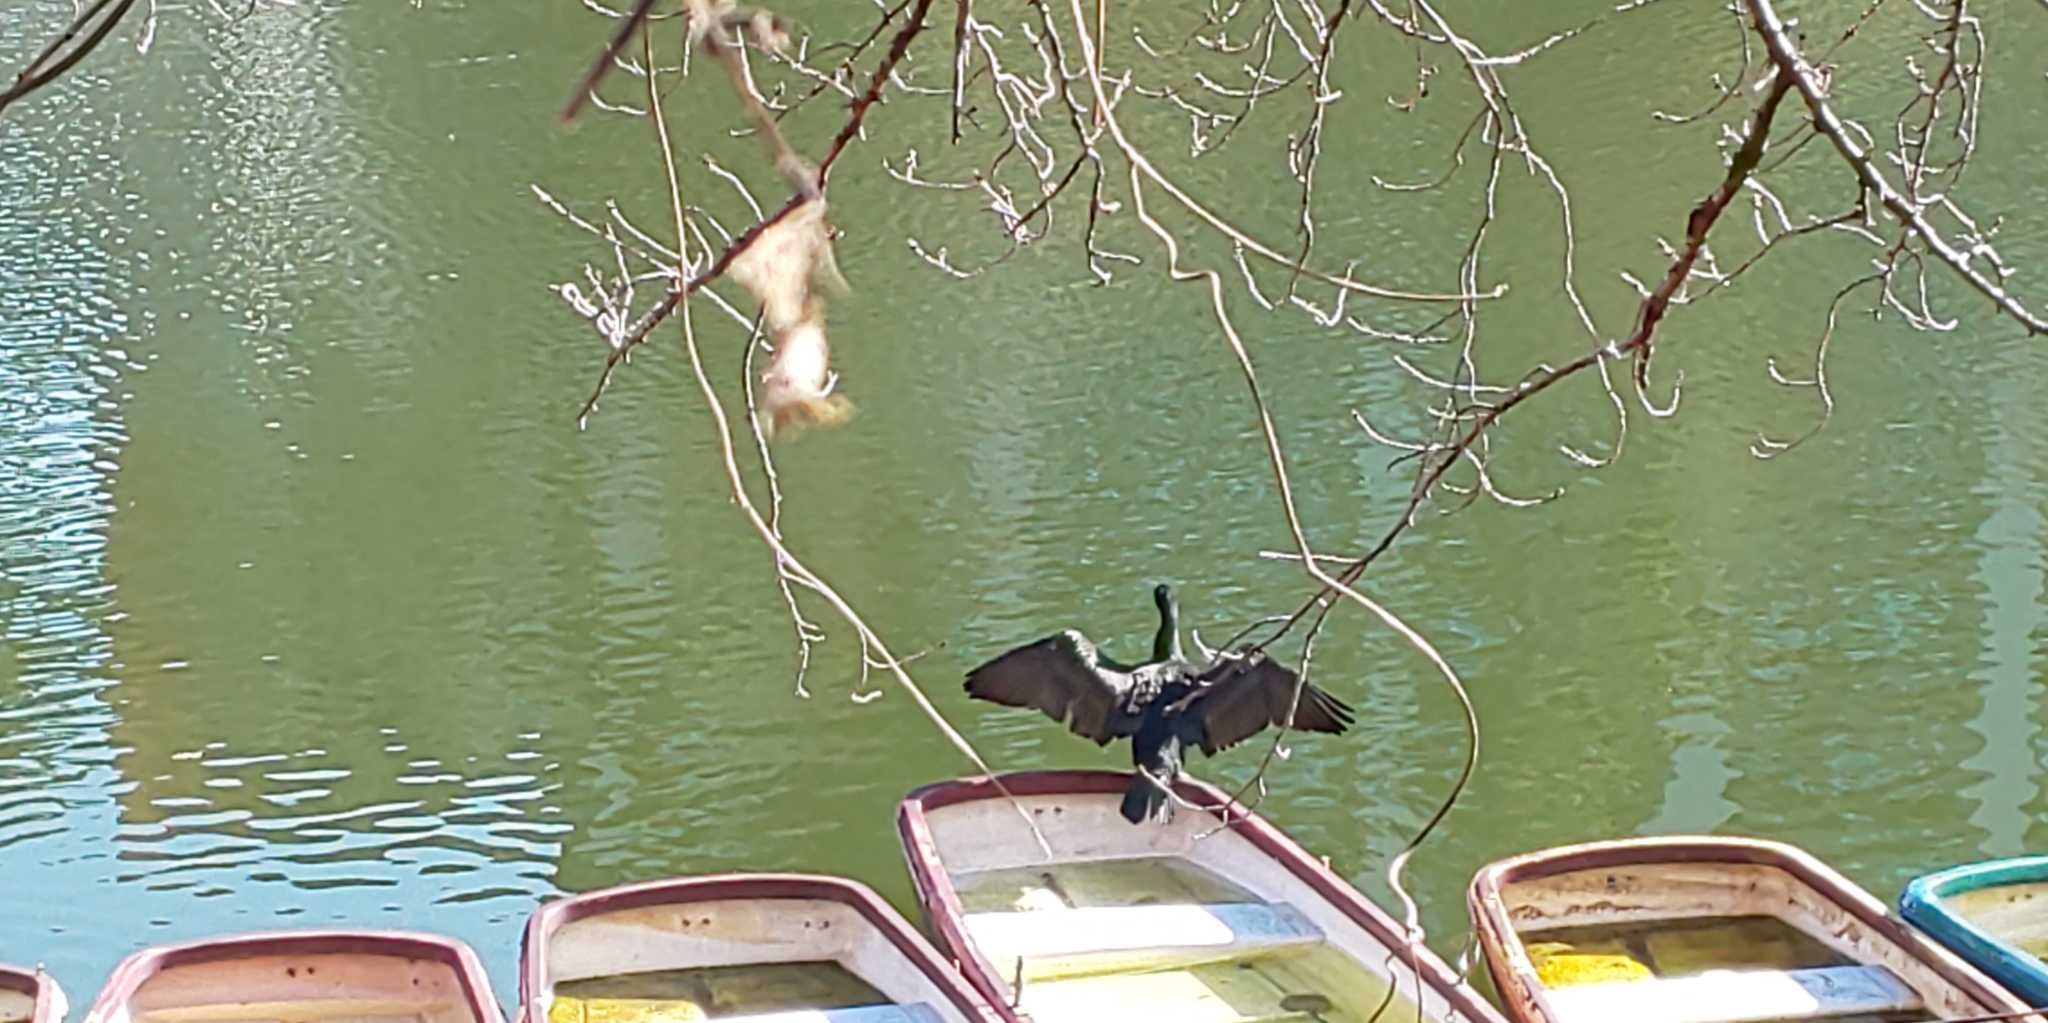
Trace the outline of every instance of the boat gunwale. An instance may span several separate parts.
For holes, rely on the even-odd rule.
[[[1989,931],[1952,907],[1952,898],[1980,890],[2029,883],[2048,883],[2048,854],[2002,858],[1952,866],[1911,879],[1902,891],[1898,901],[1899,914],[1938,943],[1948,947],[2038,1007],[2048,1000],[2048,962]]]
[[[149,946],[126,957],[114,968],[80,1023],[105,1023],[134,997],[148,979],[180,967],[275,955],[362,955],[434,961],[451,968],[478,1023],[504,1023],[504,1014],[480,958],[465,941],[442,935],[397,929],[311,929],[231,934]]]
[[[967,982],[911,924],[867,885],[844,878],[799,873],[729,873],[641,881],[574,894],[537,907],[529,916],[522,935],[519,957],[520,1020],[545,1020],[546,1014],[538,1003],[546,986],[544,967],[553,932],[574,921],[630,909],[713,901],[830,901],[848,906],[887,940],[920,973],[927,977],[968,1020],[984,1020],[990,1007],[979,990]],[[1013,1014],[999,1007],[995,1015],[1005,1023],[1020,1023]]]
[[[1130,773],[1089,769],[1027,771],[938,781],[915,789],[898,804],[898,830],[921,909],[938,945],[956,958],[966,979],[993,1005],[1009,1008],[1010,993],[1000,974],[964,930],[965,911],[939,853],[927,813],[952,805],[1014,797],[1121,794],[1131,781]],[[1507,1023],[1499,1011],[1466,983],[1428,945],[1408,942],[1405,928],[1287,834],[1217,787],[1182,774],[1171,784],[1177,797],[1222,819],[1224,825],[1301,882],[1390,951],[1411,950],[1402,962],[1452,1010],[1472,1023]]]
[[[32,1001],[30,1023],[61,1023],[63,1000],[61,989],[54,977],[39,967],[31,969],[0,962],[0,987],[28,995]]]
[[[1617,839],[1565,845],[1504,858],[1480,868],[1468,889],[1468,906],[1489,971],[1507,1013],[1521,1023],[1556,1023],[1559,1019],[1532,970],[1525,971],[1509,964],[1504,941],[1522,942],[1505,903],[1504,890],[1508,885],[1582,871],[1682,863],[1758,866],[1778,869],[1840,908],[1874,934],[1918,959],[1938,978],[1994,1012],[2024,1013],[2030,1006],[1992,978],[1888,912],[1882,902],[1812,854],[1787,843],[1755,838],[1706,835],[1668,835]],[[2048,1017],[2022,1015],[2016,1021],[2044,1023]]]

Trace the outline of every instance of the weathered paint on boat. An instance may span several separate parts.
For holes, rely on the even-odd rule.
[[[1192,973],[1159,968],[1249,961],[1312,940],[1324,954],[1423,1005],[1425,1019],[1442,1023],[1501,1023],[1500,1014],[1425,946],[1409,942],[1403,927],[1285,834],[1214,787],[1184,777],[1174,788],[1182,804],[1170,825],[1131,826],[1117,811],[1130,775],[1103,771],[1041,771],[999,776],[942,782],[913,791],[898,807],[899,832],[918,897],[939,947],[957,960],[968,980],[996,1005],[1017,1005],[1016,979],[1025,978],[1023,1006],[1040,1023],[1120,1019],[1118,998],[1145,999],[1142,1018],[1197,1019],[1196,1003],[1214,1010],[1220,978],[1197,983]],[[1177,903],[1134,892],[1128,879],[1106,878],[1095,898],[1071,900],[1101,908],[1054,907],[1056,912],[968,913],[956,880],[1062,866],[1158,863],[1165,858],[1183,859],[1256,901],[1214,906],[1193,891]],[[1026,951],[1015,951],[1009,970],[995,965],[970,924],[971,915],[984,938],[993,924],[1007,926]],[[1312,995],[1281,998],[1285,1019],[1323,1019]],[[1099,985],[1091,997],[1056,997],[1050,989],[1074,979]],[[1019,814],[1021,804],[1054,852],[1049,861]],[[1030,981],[1031,971],[1059,971],[1058,981]],[[1389,1009],[1385,1018],[1416,1018],[1412,1007]],[[1028,891],[1015,908],[1033,911]],[[1024,927],[1040,916],[1048,922],[1035,930]]]
[[[1738,838],[1670,836],[1571,845],[1507,859],[1481,869],[1469,890],[1469,906],[1490,973],[1509,1017],[1520,1023],[1602,1023],[1611,1018],[1594,1007],[1611,1007],[1623,1018],[1680,1020],[1817,1018],[1852,1007],[1867,1012],[1892,995],[1909,998],[1938,1020],[2017,1012],[2014,1018],[2043,1023],[2022,1000],[1948,951],[1888,915],[1882,903],[1817,859],[1786,844]],[[1655,980],[1620,980],[1578,987],[1544,986],[1522,934],[1568,928],[1760,917],[1777,919],[1846,962],[1846,969],[1746,969]],[[1811,1003],[1798,1011],[1784,1012],[1788,1000]],[[1743,1012],[1769,1005],[1770,1016]],[[1837,986],[1838,974],[1856,983]]]
[[[228,936],[149,948],[128,957],[116,968],[86,1014],[84,1023],[221,1023],[283,1019],[301,1023],[504,1023],[481,962],[466,944],[451,938],[410,932],[337,930],[284,932]]]
[[[904,918],[866,886],[840,878],[791,874],[731,874],[649,881],[575,895],[542,906],[530,916],[522,942],[520,969],[521,1018],[529,1023],[548,1022],[556,983],[634,973],[755,964],[834,961],[897,1004],[916,1007],[916,1018],[955,1023],[1014,1022],[1014,1016],[987,1003]],[[805,1018],[833,1019],[833,1013],[817,1013]]]
[[[2020,944],[2048,940],[2048,856],[2028,856],[1957,866],[1917,878],[1908,884],[1900,899],[1901,916],[2036,1007],[2048,1007],[2048,964]],[[1991,901],[1979,911],[1971,903]]]
[[[61,1023],[68,1011],[68,1004],[65,995],[54,979],[39,968],[33,970],[0,964],[0,1020],[23,1020],[29,1023]]]

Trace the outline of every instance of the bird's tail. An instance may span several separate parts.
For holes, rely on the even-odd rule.
[[[1171,821],[1173,806],[1163,786],[1141,768],[1134,771],[1120,808],[1122,816],[1135,826],[1151,821],[1162,825]]]

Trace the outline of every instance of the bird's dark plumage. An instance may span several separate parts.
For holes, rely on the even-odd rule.
[[[1133,762],[1137,769],[1122,805],[1122,814],[1134,823],[1169,820],[1173,808],[1165,789],[1180,772],[1184,746],[1199,746],[1208,756],[1232,747],[1269,726],[1285,724],[1296,729],[1341,735],[1352,722],[1352,709],[1323,690],[1297,681],[1297,674],[1260,653],[1220,654],[1201,666],[1188,662],[1181,648],[1175,607],[1169,588],[1161,584],[1153,593],[1162,619],[1150,661],[1136,666],[1122,665],[1104,656],[1084,634],[1071,629],[1014,649],[968,672],[964,688],[971,696],[1010,706],[1035,708],[1100,746],[1120,737],[1133,739]]]
[[[1292,709],[1291,729],[1341,735],[1354,720],[1351,708],[1314,685],[1302,685],[1296,698],[1297,674],[1260,653],[1240,660],[1222,660],[1199,676],[1206,686],[1199,705],[1204,727],[1200,741],[1205,754],[1212,755],[1244,741],[1269,726],[1287,724]]]
[[[1078,631],[1068,630],[1015,649],[969,672],[965,688],[974,697],[1010,706],[1035,708],[1099,745],[1133,734],[1137,720],[1123,710],[1133,680],[1129,668],[1104,659],[1089,640]]]

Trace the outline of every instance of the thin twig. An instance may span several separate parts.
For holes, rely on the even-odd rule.
[[[18,73],[12,85],[0,93],[0,112],[12,103],[50,84],[80,62],[103,42],[133,6],[135,0],[97,0],[85,8]],[[116,3],[112,10],[87,32],[87,26],[108,7],[109,3]],[[87,33],[84,39],[73,44],[81,32]]]
[[[1899,192],[1877,169],[1862,146],[1853,139],[1830,104],[1811,67],[1802,58],[1771,0],[1745,0],[1781,76],[1789,75],[1811,113],[1818,131],[1824,133],[1864,187],[1879,197],[1881,205],[1969,285],[2033,334],[2048,333],[2048,322],[2032,312],[2000,284],[1983,275],[1964,254],[1956,250],[1923,215],[1921,208]]]

